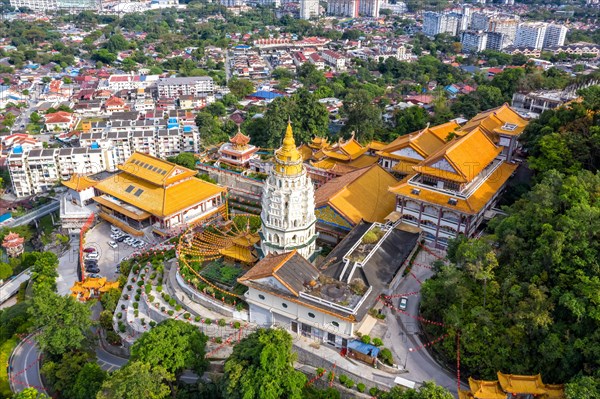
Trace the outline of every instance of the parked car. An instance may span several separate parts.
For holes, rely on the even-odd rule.
[[[92,253],[96,252],[96,249],[92,247],[86,247],[88,248],[84,248],[83,251],[85,253]]]
[[[118,242],[122,242],[126,240],[131,237],[128,235],[124,235],[119,237],[115,240]]]
[[[94,253],[88,253],[85,255],[85,259],[97,259],[99,258],[99,254],[96,252],[92,252]]]
[[[101,278],[102,276],[100,274],[96,273],[92,273],[88,275],[88,277],[95,278]]]
[[[100,269],[98,268],[86,268],[86,272],[91,273],[99,273],[100,271]]]
[[[109,241],[108,244],[111,248],[116,249],[118,246],[118,244],[114,241]]]
[[[401,297],[400,300],[399,305],[399,309],[401,310],[405,310],[407,309],[408,299],[407,297]]]
[[[112,232],[120,232],[123,231],[119,228],[115,226],[111,225],[110,228]]]

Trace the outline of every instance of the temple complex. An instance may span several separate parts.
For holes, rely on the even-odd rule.
[[[19,256],[23,253],[24,249],[24,238],[17,233],[10,232],[3,238],[2,246],[5,250],[8,256],[13,258]]]
[[[395,210],[396,196],[389,191],[389,187],[397,185],[399,181],[379,165],[375,164],[369,167],[363,168],[332,179],[318,188],[315,194],[315,212],[317,219],[317,229],[320,239],[334,245],[362,220],[369,222],[385,223],[385,217]]]
[[[120,172],[99,182],[94,186],[97,193],[94,199],[99,208],[99,217],[131,234],[138,236],[144,235],[144,229],[148,229],[157,234],[167,236],[182,231],[189,226],[207,218],[218,212],[222,213],[226,212],[226,188],[196,178],[197,172],[146,154],[135,152],[124,164],[119,166]]]
[[[249,144],[250,138],[242,133],[238,124],[238,131],[228,142],[221,145],[219,149],[219,161],[240,167],[247,167],[251,159],[255,159],[258,158],[257,152],[258,148]]]
[[[541,399],[565,399],[564,385],[543,384],[540,374],[530,376],[520,375],[504,374],[498,371],[498,380],[494,381],[486,381],[469,378],[469,383],[470,391],[459,390],[459,399],[526,399],[535,397]]]
[[[307,174],[302,157],[295,144],[291,123],[288,123],[282,146],[275,151],[274,165],[263,186],[261,221],[262,225],[261,238],[261,245],[262,257],[271,254],[279,254],[296,249],[299,254],[310,261],[314,260],[316,253],[316,237],[317,239],[313,183]]]
[[[494,207],[507,182],[518,166],[514,161],[518,137],[528,123],[506,104],[498,108],[481,113],[461,127],[453,121],[434,127],[428,127],[418,132],[400,137],[380,151],[382,166],[405,177],[400,183],[389,190],[397,196],[397,210],[402,216],[402,221],[424,229],[426,240],[442,247],[446,246],[448,240],[460,234],[472,237],[478,234],[485,222],[495,215]]]
[[[73,297],[81,301],[86,301],[91,299],[100,297],[103,293],[107,292],[111,289],[119,289],[119,281],[111,282],[104,277],[100,278],[88,278],[81,282],[77,280],[70,289],[70,290]]]

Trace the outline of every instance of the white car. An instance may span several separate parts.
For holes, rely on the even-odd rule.
[[[99,254],[96,252],[92,252],[94,253],[88,253],[85,255],[85,259],[96,260],[99,258]]]
[[[111,224],[110,228],[112,232],[121,232],[121,229],[112,225]]]
[[[114,241],[109,241],[108,244],[111,248],[116,249],[118,246],[118,244]]]
[[[124,242],[129,245],[131,245],[129,246],[133,245],[133,243],[135,239],[134,239],[130,237],[126,239],[125,238]]]

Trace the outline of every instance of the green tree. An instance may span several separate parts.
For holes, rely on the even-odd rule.
[[[31,305],[28,311],[31,317],[34,329],[41,329],[36,338],[42,350],[54,355],[61,355],[71,349],[81,349],[85,347],[87,335],[92,324],[90,307],[70,296],[62,296],[52,292],[48,286],[36,286]]]
[[[62,397],[74,398],[73,388],[78,377],[84,366],[93,360],[92,356],[88,353],[79,351],[70,351],[63,354],[63,356],[55,360],[47,360],[42,366],[41,371],[46,381],[52,387],[54,391],[60,392]]]
[[[78,374],[72,387],[70,388],[71,394],[70,398],[77,399],[83,399],[94,398],[99,391],[103,383],[107,377],[107,373],[99,367],[101,366],[94,362],[85,363]]]
[[[206,368],[208,363],[205,357],[205,348],[208,337],[199,331],[197,327],[179,320],[168,319],[142,335],[134,344],[131,349],[131,361],[141,361],[154,367],[159,366],[171,373],[177,375],[186,368],[192,369],[200,376]]]
[[[205,107],[205,111],[213,115],[213,116],[220,117],[224,116],[227,114],[227,110],[225,106],[222,102],[218,101],[217,101]]]
[[[44,286],[54,290],[56,289],[56,279],[58,275],[57,269],[58,265],[58,258],[54,253],[48,252],[43,252],[41,253],[35,253],[35,262],[32,269],[32,278],[36,283],[36,287]]]
[[[168,158],[168,161],[172,162],[189,169],[195,170],[196,168],[196,158],[194,154],[192,153],[181,153],[176,156]]]
[[[30,119],[31,123],[36,123],[34,124],[40,123],[41,119],[41,116],[35,111],[30,114]]]
[[[235,95],[238,99],[242,99],[251,94],[255,91],[254,84],[250,81],[246,79],[231,79],[228,84],[228,87],[233,95]]]
[[[6,263],[0,262],[0,280],[3,280],[13,275],[13,271],[12,267],[8,264]]]
[[[169,385],[175,378],[161,366],[152,367],[148,364],[141,362],[130,362],[125,367],[112,373],[103,383],[101,389],[97,394],[96,399],[137,399],[141,398],[156,399],[163,399],[168,397],[172,393]]]
[[[29,387],[20,392],[13,395],[12,398],[15,399],[49,399],[49,398],[46,394],[42,393],[40,393],[37,389],[30,387]]]
[[[427,124],[429,117],[428,113],[422,108],[417,106],[413,106],[402,110],[400,110],[395,113],[395,125],[394,133],[400,136],[417,131],[424,128]]]
[[[589,376],[580,376],[582,377],[577,377],[565,385],[565,394],[567,399],[592,399],[600,397],[600,379]]]
[[[109,39],[104,46],[109,52],[114,53],[125,50],[129,48],[129,44],[127,40],[122,34],[114,34],[109,37]]]
[[[344,113],[347,115],[347,121],[343,129],[345,133],[355,132],[358,140],[365,142],[372,140],[379,133],[382,128],[381,110],[372,102],[373,98],[369,92],[363,89],[358,89],[350,92],[345,98],[343,108]]]
[[[281,329],[259,329],[259,330],[245,338],[234,347],[232,355],[225,361],[225,373],[223,379],[223,394],[226,399],[275,399],[279,398],[296,399],[302,398],[302,390],[307,380],[305,375],[295,370],[293,366],[294,356],[291,351],[292,345],[291,336],[285,331]]]
[[[401,387],[393,387],[389,392],[384,392],[377,397],[380,399],[452,399],[453,395],[449,391],[442,387],[430,381],[426,381],[419,389],[405,389]]]
[[[300,81],[307,87],[319,87],[325,85],[326,81],[325,77],[323,72],[317,69],[315,65],[311,63],[305,63],[299,67],[298,72],[298,76]]]

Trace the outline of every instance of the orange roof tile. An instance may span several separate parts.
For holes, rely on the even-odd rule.
[[[76,173],[71,176],[70,180],[65,181],[61,181],[62,184],[67,187],[78,192],[82,191],[95,186],[99,182],[94,180],[80,174]]]
[[[506,374],[499,372],[497,374],[499,383],[504,391],[509,393],[524,394],[541,395],[546,393],[545,385],[544,385],[540,374],[530,376]]]
[[[506,393],[502,391],[498,381],[490,381],[476,380],[472,378],[469,378],[469,384],[472,394],[475,399],[506,399]]]

